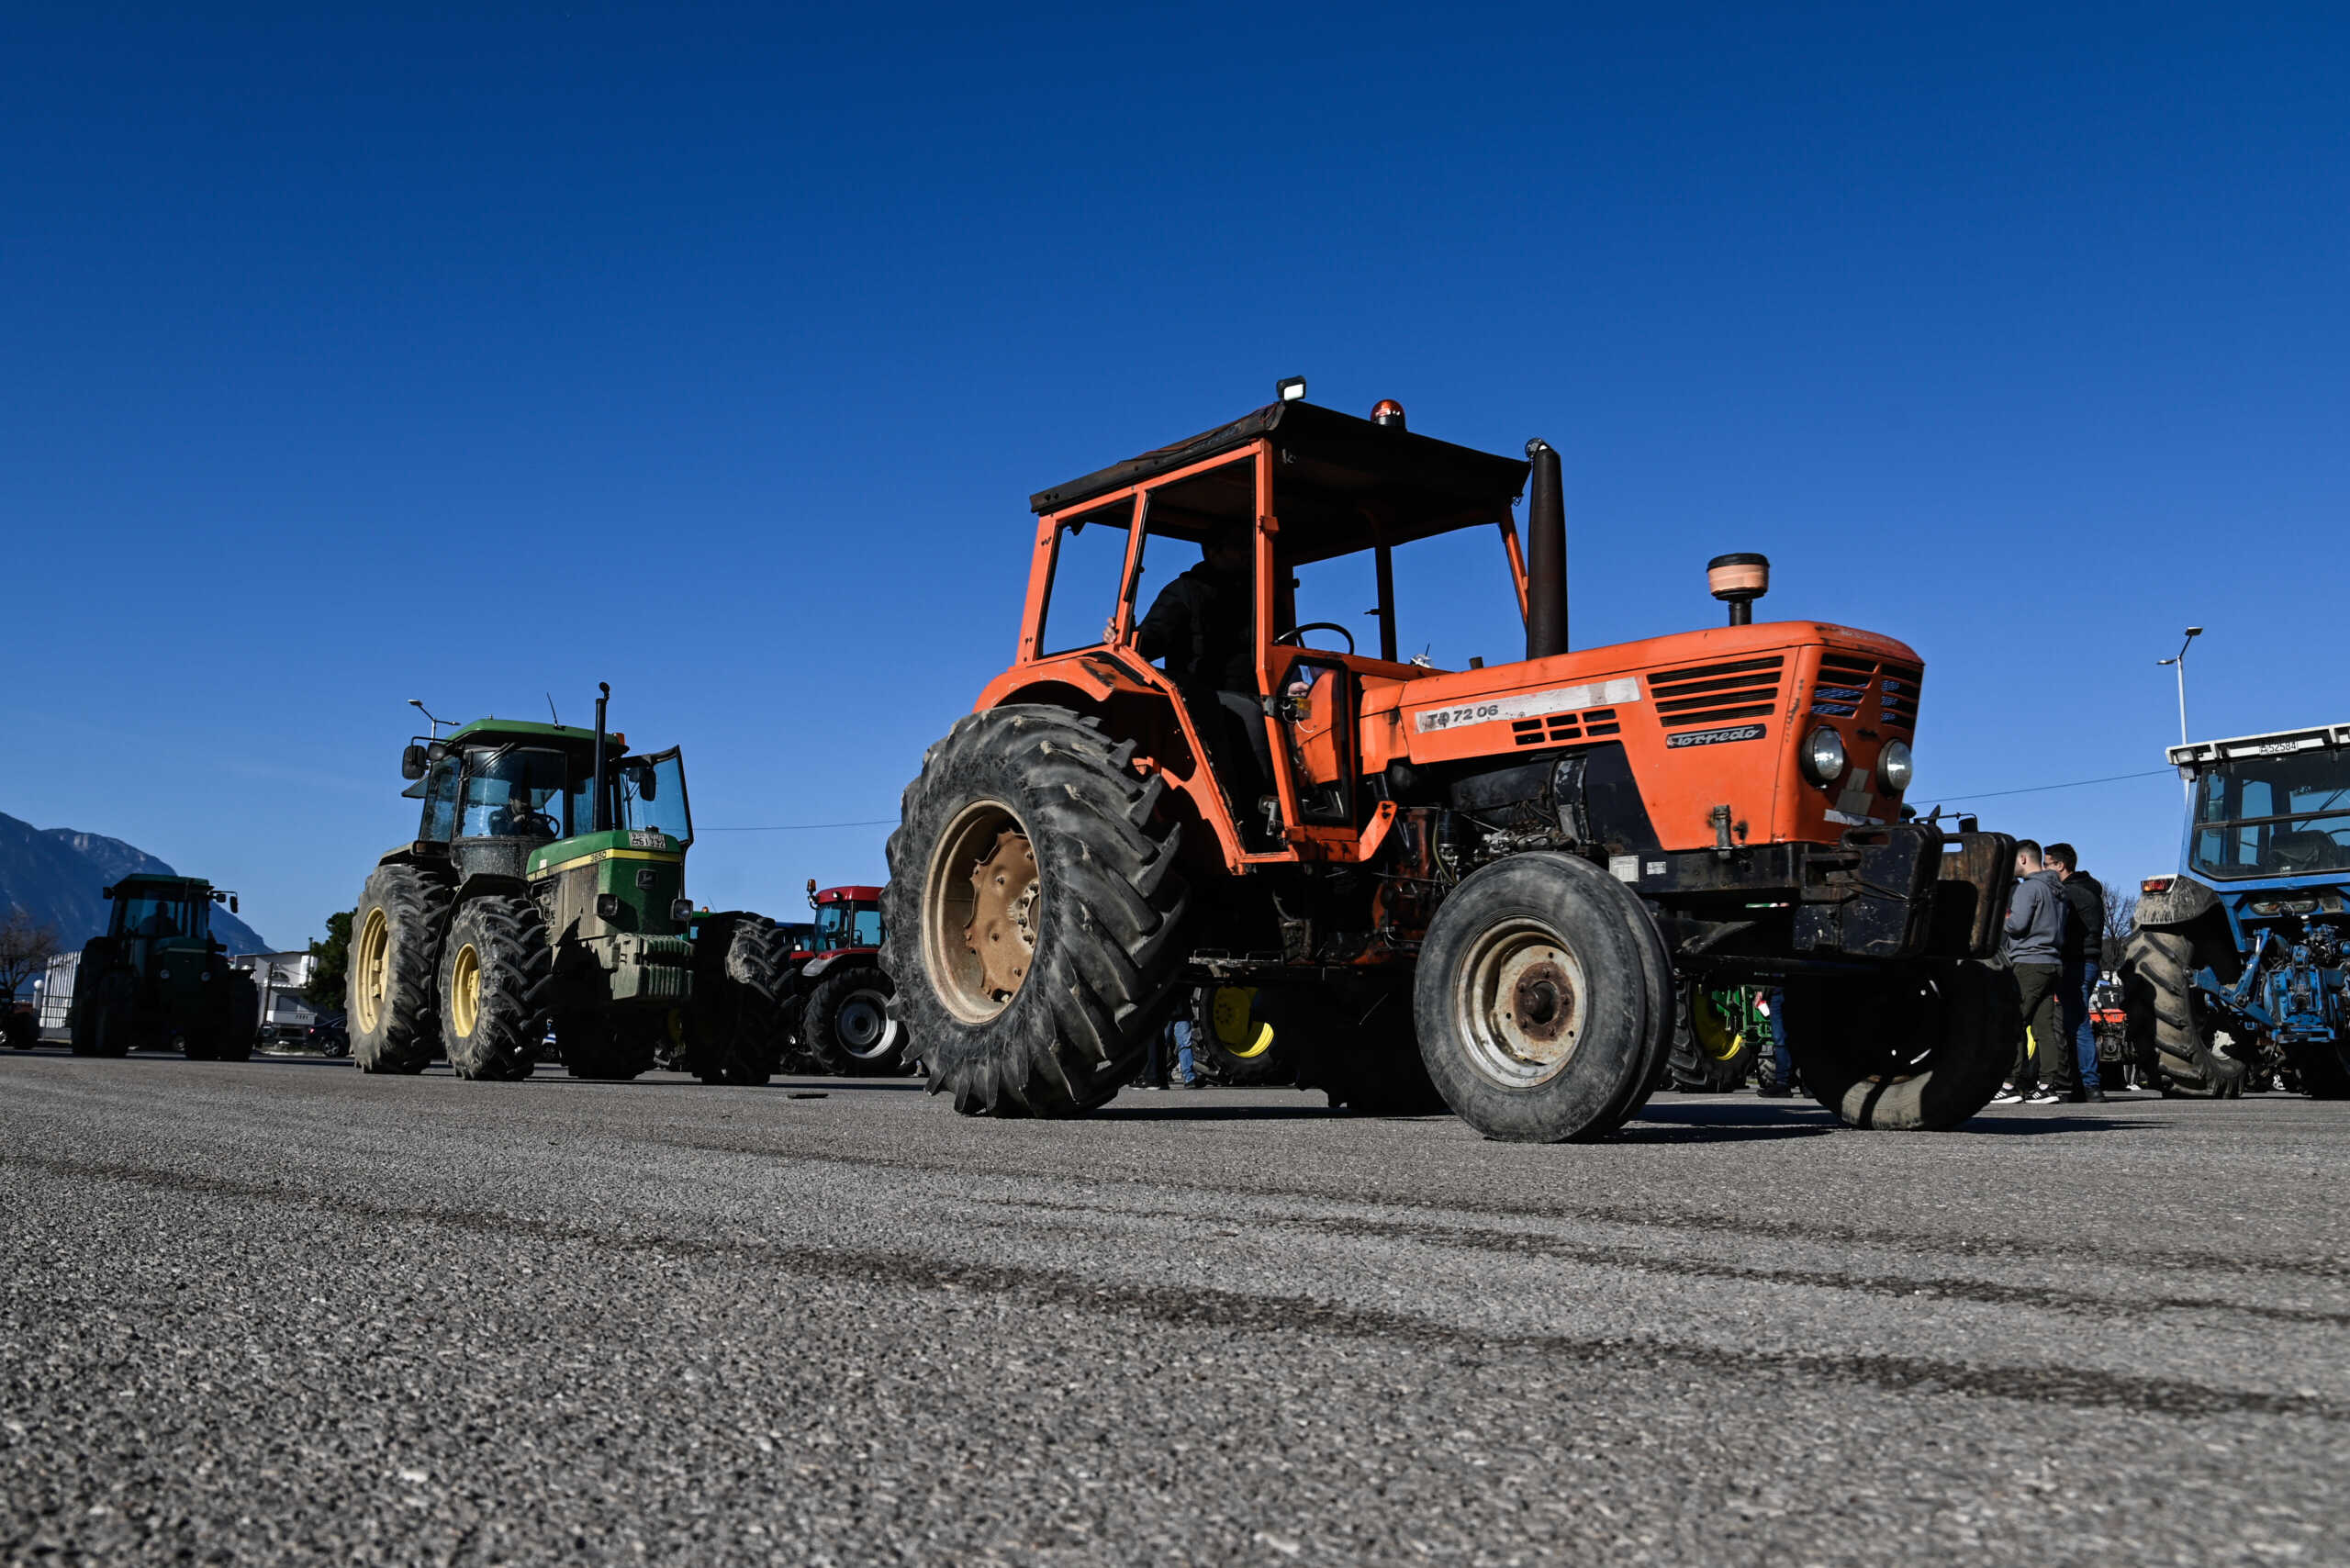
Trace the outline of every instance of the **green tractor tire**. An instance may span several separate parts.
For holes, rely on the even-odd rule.
[[[442,1047],[437,993],[439,962],[447,923],[450,896],[447,887],[410,865],[380,866],[366,880],[353,914],[346,1005],[350,1053],[361,1072],[414,1074],[428,1066]]]
[[[1737,1089],[1751,1074],[1757,1056],[1756,1046],[1742,1020],[1725,1013],[1711,992],[1693,979],[1677,985],[1674,1033],[1669,1061],[1668,1081],[1674,1090],[1684,1092],[1724,1092]]]
[[[462,1079],[503,1081],[528,1077],[534,1067],[547,1030],[547,1002],[552,978],[552,955],[536,906],[525,896],[491,893],[471,898],[457,910],[443,945],[439,986],[442,1037],[452,1067]]]
[[[1213,984],[1196,987],[1191,1008],[1192,1063],[1195,1076],[1232,1085],[1261,1085],[1294,1082],[1296,1076],[1297,1036],[1301,1027],[1311,1029],[1311,1018],[1288,995],[1288,988]]]

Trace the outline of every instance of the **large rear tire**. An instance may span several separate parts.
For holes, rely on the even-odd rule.
[[[799,1038],[821,1072],[853,1077],[901,1076],[906,1067],[905,1025],[889,1014],[892,987],[887,974],[875,962],[835,962],[820,977],[807,995],[799,1025]]]
[[[704,1084],[764,1085],[779,1070],[788,1041],[782,1009],[792,987],[790,938],[764,917],[742,918],[728,933],[724,952],[710,956],[716,961],[697,964],[690,1023],[693,1070]]]
[[[901,823],[890,839],[883,967],[895,988],[891,1011],[929,1073],[932,1092],[950,1093],[960,1113],[1008,1116],[1069,1114],[1103,1104],[1130,1079],[1180,980],[1185,882],[1175,868],[1181,828],[1162,812],[1165,780],[1135,773],[1133,744],[1107,742],[1095,721],[1058,706],[1013,705],[968,715],[930,753],[903,797]]]
[[[1899,975],[1842,979],[1790,977],[1785,990],[1786,1016],[1779,1020],[1805,1090],[1849,1126],[1861,1129],[1945,1131],[1962,1126],[1987,1104],[2011,1064],[2021,1004],[2012,970],[2005,965],[1969,960],[1941,960]]]
[[[1669,1041],[1669,966],[1647,913],[1622,884],[1579,857],[1555,853],[1519,854],[1478,869],[1449,895],[1431,922],[1419,956],[1414,1003],[1419,1048],[1432,1083],[1456,1113],[1488,1138],[1524,1142],[1584,1141],[1607,1137],[1637,1112],[1659,1080]]]
[[[2124,954],[2121,973],[2126,1031],[2142,1054],[2151,1043],[2158,1084],[2166,1097],[2235,1098],[2242,1096],[2245,1065],[2213,1049],[2210,1021],[2198,1017],[2191,989],[2192,946],[2188,935],[2170,930],[2141,928],[2132,931]]]
[[[1292,1082],[1297,1077],[1302,1036],[1312,1031],[1297,987],[1211,984],[1195,987],[1191,1008],[1193,1075],[1225,1084],[1248,1086]]]
[[[87,988],[87,995],[77,995],[72,1015],[71,1050],[73,1055],[100,1058],[124,1058],[135,1044],[135,984],[129,975],[113,970],[93,977],[80,976],[77,983]]]
[[[1674,1026],[1668,1070],[1668,1083],[1682,1092],[1727,1092],[1742,1085],[1757,1057],[1752,1042],[1739,1024],[1723,1016],[1708,990],[1695,979],[1685,979],[1674,988],[1675,1006]]]
[[[354,911],[346,1000],[346,1024],[351,1055],[362,1072],[414,1074],[428,1067],[441,1046],[437,994],[438,968],[448,920],[449,889],[411,866],[380,866],[367,879]]]
[[[522,896],[490,893],[466,900],[451,922],[439,976],[441,1031],[451,1065],[460,1078],[507,1082],[531,1075],[547,1033],[552,955],[536,905]]]

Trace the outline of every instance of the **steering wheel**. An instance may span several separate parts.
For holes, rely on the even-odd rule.
[[[1279,633],[1274,639],[1275,644],[1304,646],[1302,639],[1305,633],[1317,630],[1334,631],[1346,639],[1348,654],[1351,655],[1356,652],[1356,644],[1350,631],[1341,624],[1330,622],[1309,622]]]
[[[518,808],[509,812],[509,824],[517,836],[527,835],[534,831],[541,832],[550,837],[558,836],[560,830],[559,824],[551,813]]]

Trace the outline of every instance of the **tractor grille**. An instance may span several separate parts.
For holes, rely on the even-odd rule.
[[[1913,666],[1884,665],[1862,655],[1831,651],[1822,655],[1818,676],[1812,691],[1811,712],[1824,717],[1869,717],[1869,700],[1873,693],[1877,700],[1875,717],[1886,727],[1914,733],[1921,671]]]
[[[1605,737],[1621,733],[1615,708],[1599,708],[1574,713],[1516,721],[1512,724],[1514,745],[1526,746]]]
[[[1668,730],[1767,718],[1774,711],[1784,671],[1784,655],[1775,655],[1675,670],[1651,677],[1650,686],[1662,725]]]

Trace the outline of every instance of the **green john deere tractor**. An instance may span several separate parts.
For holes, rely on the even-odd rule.
[[[175,1036],[188,1059],[247,1060],[252,1055],[258,1029],[259,995],[251,973],[230,969],[224,945],[210,937],[210,909],[218,902],[236,909],[235,895],[198,879],[136,873],[101,890],[112,905],[106,933],[84,944],[67,1022],[73,1053],[84,1056],[121,1057],[133,1048],[169,1048]]]
[[[630,756],[623,736],[606,732],[607,685],[597,701],[595,729],[487,718],[407,746],[401,767],[423,809],[417,838],[384,856],[364,887],[353,917],[347,1010],[352,1058],[364,1072],[416,1073],[442,1053],[461,1078],[512,1081],[529,1075],[545,1052],[550,1025],[556,1052],[575,1078],[631,1079],[665,1058],[711,1081],[763,1083],[778,1067],[784,1037],[778,1013],[788,986],[789,943],[762,917],[742,913],[708,924],[698,964],[683,865],[693,834],[679,750]]]

